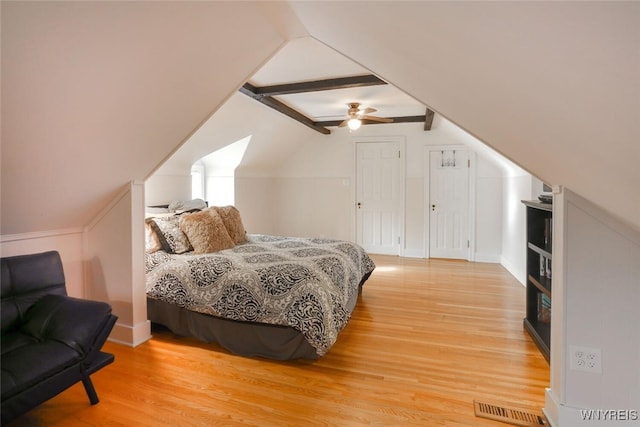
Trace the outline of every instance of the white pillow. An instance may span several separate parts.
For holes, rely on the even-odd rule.
[[[181,212],[188,211],[194,209],[200,209],[200,210],[204,209],[208,206],[205,201],[201,199],[195,199],[188,201],[172,201],[168,207],[169,211],[174,212]]]

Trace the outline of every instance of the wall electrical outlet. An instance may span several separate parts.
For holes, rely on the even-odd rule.
[[[580,371],[602,374],[602,358],[601,349],[576,346],[569,346],[570,356],[570,369]]]

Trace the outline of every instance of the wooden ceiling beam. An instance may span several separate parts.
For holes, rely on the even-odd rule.
[[[247,82],[239,90],[246,95],[318,132],[326,135],[332,132],[326,128],[338,126],[345,120],[321,121],[314,121],[275,98],[274,96],[280,95],[349,88],[388,84],[374,75],[369,74],[359,76],[343,77],[311,81],[257,87]],[[411,123],[424,122],[424,131],[431,130],[434,114],[428,107],[424,116],[413,116],[391,117],[394,123]],[[377,124],[382,122],[363,120],[362,125]]]
[[[333,78],[320,80],[281,84],[257,87],[248,83],[245,86],[249,85],[252,89],[254,94],[259,97],[291,94],[320,91],[379,85],[386,85],[386,82],[374,75],[369,74],[367,75]]]
[[[434,117],[434,111],[428,108],[427,107],[425,115],[425,119],[424,130],[426,131],[430,131],[431,129]]]
[[[331,134],[330,130],[325,127],[318,125],[312,120],[278,100],[269,96],[258,96],[253,92],[254,86],[248,83],[247,83],[239,90],[244,94],[281,113],[318,132],[324,134]]]
[[[425,122],[426,115],[419,115],[415,116],[410,116],[388,117],[394,121],[391,123],[416,123]],[[328,127],[338,126],[345,120],[333,120],[329,121],[320,121],[314,123],[319,126]],[[362,120],[362,125],[379,124],[386,124],[381,122],[370,120]]]

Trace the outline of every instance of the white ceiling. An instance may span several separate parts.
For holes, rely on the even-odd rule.
[[[334,48],[427,105],[545,182],[566,187],[638,228],[640,224],[640,170],[637,166],[640,158],[640,119],[640,57],[638,53],[640,2],[376,2],[341,2],[338,10],[333,2],[300,2],[290,2],[297,17],[313,37]]]
[[[245,82],[286,40],[262,6],[247,2],[3,2],[1,7],[2,50],[1,211],[2,235],[68,229],[89,224],[134,180],[143,180],[228,98],[231,91]],[[244,25],[239,36],[238,23]]]
[[[244,138],[251,136],[251,142],[242,160],[243,167],[256,173],[282,161],[293,151],[297,149],[300,140],[308,140],[310,136],[327,137],[314,131],[291,118],[237,91],[154,173],[161,175],[178,173],[204,157]],[[295,38],[285,44],[247,81],[256,86],[261,86],[318,80],[330,78],[354,76],[373,73],[311,37]],[[363,107],[377,108],[376,116],[391,117],[424,115],[427,107],[388,83],[383,85],[295,94],[274,97],[315,121],[338,120],[345,118],[349,102],[361,102]],[[247,117],[259,117],[265,120],[247,120]],[[339,132],[338,128],[332,128],[332,132]]]
[[[221,117],[226,100],[245,106],[269,117],[269,124],[250,124],[258,131],[276,132],[281,123],[292,123],[291,140],[298,131],[307,136],[315,132],[235,91],[252,75],[258,85],[267,82],[280,57],[296,47],[301,31],[357,62],[341,63],[339,55],[300,56],[294,63],[282,60],[279,78],[288,81],[300,79],[322,77],[327,61],[340,73],[359,74],[363,65],[548,183],[564,185],[636,227],[640,227],[639,157],[640,57],[638,53],[640,4],[631,2],[340,2],[294,2],[1,2],[2,36],[2,235],[71,228],[89,224],[131,180],[146,179],[209,116]],[[340,103],[360,101],[388,114],[382,98],[331,100]],[[246,137],[241,116],[231,142]],[[339,114],[339,110],[314,111],[308,99],[306,109],[319,116]],[[251,144],[272,150],[268,140],[254,139]]]
[[[287,83],[295,83],[339,77],[355,76],[373,73],[311,37],[296,38],[284,45],[279,52],[264,65],[249,81],[253,86],[264,86]],[[349,103],[359,102],[363,108],[369,107],[378,110],[373,116],[394,117],[424,115],[426,108],[423,104],[391,85],[372,86],[284,95],[274,97],[315,121],[338,120],[346,117]]]

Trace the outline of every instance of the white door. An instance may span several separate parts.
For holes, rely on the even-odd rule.
[[[398,255],[400,251],[401,237],[402,182],[401,158],[401,145],[397,142],[358,142],[356,146],[357,171],[356,182],[356,218],[357,242],[369,253]]]
[[[445,150],[430,151],[429,196],[429,237],[429,256],[435,258],[469,259],[469,217],[468,152],[463,149],[447,149]]]

